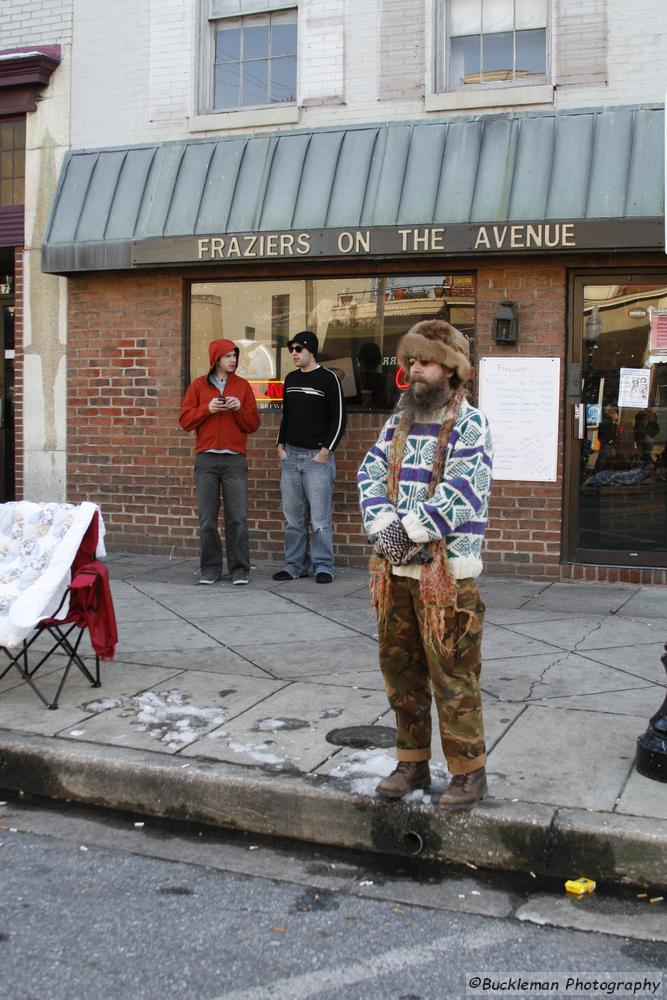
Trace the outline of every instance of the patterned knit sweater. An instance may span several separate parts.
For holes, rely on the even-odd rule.
[[[386,422],[375,445],[369,450],[360,467],[357,478],[364,527],[368,535],[376,534],[398,516],[411,539],[418,544],[446,538],[449,567],[454,579],[478,577],[482,570],[481,545],[488,519],[488,503],[491,485],[493,448],[488,423],[484,415],[465,401],[448,440],[443,477],[430,499],[428,490],[441,414],[434,414],[433,422],[413,424],[407,440],[400,476],[396,507],[392,505],[387,495],[388,448],[400,419],[400,413],[395,414]],[[418,575],[418,566],[394,567],[398,575]]]

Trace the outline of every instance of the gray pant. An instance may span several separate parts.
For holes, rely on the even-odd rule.
[[[200,562],[202,572],[210,570],[220,575],[222,571],[222,544],[218,526],[221,486],[223,499],[225,544],[228,571],[242,570],[247,573],[250,569],[248,525],[247,521],[248,503],[248,487],[247,464],[245,456],[240,454],[217,454],[209,452],[202,452],[196,456],[194,472],[196,486],[200,532]]]

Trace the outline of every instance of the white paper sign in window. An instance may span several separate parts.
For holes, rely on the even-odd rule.
[[[650,371],[645,368],[638,369],[628,368],[621,368],[620,373],[618,403],[619,407],[643,408],[648,407],[649,403]]]
[[[558,437],[560,382],[560,359],[551,357],[509,358],[488,357],[480,360],[479,407],[489,420],[494,447],[493,480],[556,482],[558,473]]]

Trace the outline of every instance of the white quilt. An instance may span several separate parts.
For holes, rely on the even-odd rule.
[[[62,503],[37,503],[19,501],[0,504],[0,646],[13,647],[19,645],[41,619],[53,615],[63,597],[71,578],[71,565],[93,516],[100,509],[90,501],[77,505]],[[100,513],[97,557],[106,555],[103,544],[104,528]],[[68,609],[67,600],[57,617],[65,617]]]

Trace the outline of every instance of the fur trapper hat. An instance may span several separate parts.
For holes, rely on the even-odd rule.
[[[433,361],[447,368],[454,370],[463,383],[470,378],[472,370],[469,359],[469,342],[462,333],[446,321],[434,319],[420,322],[411,327],[399,342],[397,350],[398,362],[407,373],[409,358],[418,359],[423,362]]]

